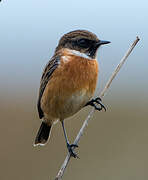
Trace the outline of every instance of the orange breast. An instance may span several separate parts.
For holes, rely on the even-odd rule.
[[[65,51],[61,57],[61,61],[59,66],[58,67],[53,73],[50,80],[47,85],[43,94],[41,102],[41,106],[44,112],[48,116],[50,116],[56,118],[62,118],[59,116],[65,116],[64,118],[69,116],[73,114],[79,110],[84,104],[86,100],[87,101],[93,96],[96,86],[98,75],[98,64],[96,60],[92,60],[80,57],[70,54],[69,54]],[[81,96],[80,105],[78,99],[76,106],[78,107],[73,107],[72,102],[68,103],[70,98],[75,96],[77,94]],[[76,103],[74,97],[73,104]],[[84,97],[84,101],[83,103],[83,99]]]

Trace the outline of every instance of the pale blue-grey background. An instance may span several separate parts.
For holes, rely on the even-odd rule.
[[[0,65],[1,69],[0,74],[0,78],[3,89],[6,86],[13,85],[10,87],[15,89],[14,85],[18,83],[22,86],[29,83],[32,85],[37,82],[41,72],[41,68],[45,65],[47,61],[53,54],[54,49],[57,44],[59,39],[64,33],[77,29],[87,29],[97,34],[100,39],[110,40],[112,44],[101,48],[100,55],[99,54],[101,69],[101,76],[105,78],[109,75],[118,62],[137,35],[141,38],[141,40],[129,59],[128,65],[122,71],[127,73],[123,75],[128,81],[129,84],[139,84],[140,86],[146,84],[148,72],[147,47],[148,37],[147,33],[148,29],[147,25],[148,11],[148,4],[146,0],[138,1],[119,1],[115,0],[107,1],[99,1],[95,0],[89,1],[81,1],[77,0],[73,1],[65,1],[67,0],[59,1],[56,0],[52,1],[37,1],[33,0],[29,1],[19,1],[15,0],[11,1],[3,0],[0,5],[0,22],[1,26],[0,41]]]

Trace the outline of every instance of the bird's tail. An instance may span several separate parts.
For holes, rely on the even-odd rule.
[[[35,141],[34,146],[41,145],[41,146],[45,145],[49,137],[51,129],[51,125],[49,125],[44,122],[42,122],[42,123],[37,134]]]

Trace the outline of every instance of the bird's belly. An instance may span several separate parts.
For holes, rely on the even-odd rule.
[[[83,108],[88,101],[92,98],[92,95],[85,90],[81,90],[71,94],[71,95],[66,96],[63,94],[56,95],[51,98],[49,98],[48,105],[47,103],[45,108],[47,111],[45,112],[47,112],[45,116],[46,116],[46,120],[47,119],[54,121],[58,119],[60,119],[62,120],[71,116],[76,113],[82,108]]]
[[[59,114],[60,119],[64,119],[71,116],[76,113],[82,108],[84,107],[86,103],[90,100],[92,96],[84,90],[77,92],[73,94],[66,99],[65,98],[65,102],[61,107],[60,105],[58,111],[60,111],[56,114]]]

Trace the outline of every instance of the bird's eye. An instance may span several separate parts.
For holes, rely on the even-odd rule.
[[[86,48],[89,46],[89,43],[87,39],[79,39],[77,42],[79,46]]]

